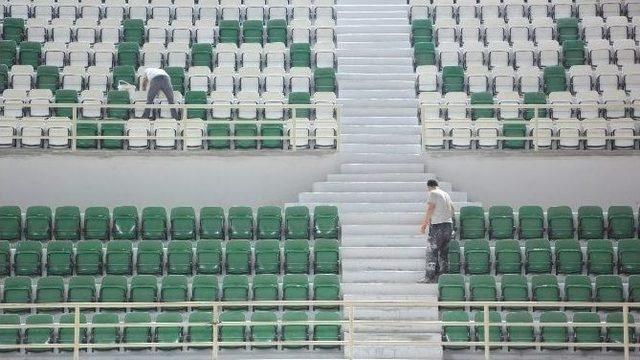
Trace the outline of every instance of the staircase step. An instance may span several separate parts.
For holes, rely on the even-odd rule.
[[[342,73],[367,73],[371,74],[382,73],[403,73],[408,74],[414,72],[413,66],[409,65],[338,65],[338,71]]]
[[[343,262],[342,267],[342,271],[372,271],[379,270],[390,271],[394,270],[399,271],[425,271],[425,259],[369,259],[365,262],[357,262],[351,261]]]
[[[366,78],[363,78],[357,81],[345,81],[340,83],[340,91],[342,96],[344,91],[353,90],[359,90],[357,91],[372,89],[399,90],[405,90],[410,89],[414,92],[411,96],[415,95],[415,80],[382,80]]]
[[[381,33],[393,33],[409,35],[411,30],[411,26],[407,23],[400,25],[390,25],[382,23],[372,21],[365,24],[356,25],[354,24],[346,25],[338,24],[335,28],[335,32],[338,34],[358,34],[375,35]]]
[[[343,57],[338,59],[338,65],[402,65],[406,65],[413,66],[413,62],[411,58],[407,57],[396,57],[380,58],[358,57]]]
[[[424,173],[424,164],[420,163],[411,163],[403,164],[399,163],[393,164],[365,164],[352,163],[341,165],[340,169],[342,174],[385,173],[395,173],[399,172],[416,173]]]
[[[352,235],[342,236],[341,241],[341,246],[356,247],[418,247],[425,246],[426,242],[426,236],[421,234],[419,235]],[[340,215],[343,217],[344,213]]]
[[[391,282],[400,283],[416,283],[425,277],[424,271],[347,271],[343,270],[342,275],[342,282],[354,282],[377,283],[387,283]]]
[[[421,146],[418,144],[379,144],[357,143],[347,143],[343,142],[341,150],[345,152],[360,152],[383,153],[400,153],[419,154],[421,151]]]
[[[313,184],[313,191],[322,192],[322,191],[337,192],[371,191],[378,192],[390,191],[394,192],[403,191],[426,191],[427,186],[426,182],[407,182],[400,181],[396,182],[319,182]],[[444,191],[450,191],[450,184],[441,183],[441,186]]]
[[[412,336],[408,336],[405,334],[396,334],[390,333],[389,335],[385,334],[355,334],[354,338],[356,341],[390,341],[396,339],[399,343],[377,344],[365,344],[360,346],[356,345],[353,351],[354,358],[365,359],[406,359],[441,360],[443,355],[442,348],[440,344],[441,338],[441,334],[423,333],[417,333]],[[424,344],[418,344],[421,340]],[[413,341],[408,344],[407,341]]]
[[[365,299],[368,297],[373,295],[378,296],[418,295],[423,296],[432,296],[437,297],[437,284],[425,284],[421,283],[409,284],[398,283],[380,284],[358,283],[346,283],[341,285],[341,288],[344,294],[356,299],[360,298]]]
[[[422,154],[385,154],[375,153],[377,154],[369,153],[340,153],[340,160],[344,163],[348,163],[369,164],[373,163],[382,164],[394,164],[400,163],[404,164],[413,163],[419,163],[424,164],[424,160]]]
[[[372,134],[389,136],[390,135],[416,135],[420,138],[421,127],[418,125],[346,125],[342,123],[341,129],[343,136],[354,134]]]
[[[349,46],[344,48],[342,44],[338,44],[338,47],[335,52],[338,58],[345,56],[346,57],[367,57],[378,58],[389,57],[393,58],[401,56],[413,57],[413,49],[405,46],[401,49],[396,46],[391,52],[390,49],[379,49],[378,47],[358,46],[354,46],[354,44],[344,44]],[[414,74],[404,74],[405,77],[411,75],[415,79],[416,75]],[[390,74],[383,74],[390,78]]]
[[[411,88],[405,88],[403,89],[396,89],[374,90],[359,90],[361,89],[350,90],[340,89],[340,97],[343,99],[382,99],[393,98],[410,97],[415,95],[415,89]]]
[[[426,181],[430,179],[437,179],[436,174],[422,173],[380,173],[378,174],[331,174],[327,175],[327,181],[334,182],[376,182],[413,181],[417,182]]]
[[[342,83],[347,82],[347,83],[352,82],[359,83],[365,81],[410,81],[415,83],[416,78],[416,74],[371,74],[353,73],[351,74],[337,73],[336,76],[338,83],[340,83],[342,88]],[[400,54],[396,54],[395,56],[400,56]],[[339,54],[341,50],[337,50]],[[361,56],[369,56],[364,54]]]
[[[419,235],[419,224],[404,224],[400,225],[390,224],[377,224],[355,225],[342,225],[342,234],[347,235],[363,235],[367,234],[384,235]]]
[[[344,259],[348,258],[369,259],[419,259],[424,260],[426,253],[426,242],[424,246],[416,247],[395,247],[397,248],[389,247],[347,247],[345,246],[341,247],[341,257]]]
[[[383,203],[395,202],[416,203],[423,203],[426,199],[426,192],[420,192],[319,192],[315,193],[311,192],[301,193],[299,196],[299,202],[324,202],[347,203],[360,203],[364,202]],[[451,192],[450,195],[453,202],[462,202],[466,201],[466,193],[460,192]]]
[[[385,145],[389,144],[412,145],[420,142],[420,135],[418,134],[409,135],[405,134],[374,134],[360,133],[358,134],[343,134],[342,139],[343,143],[354,143],[377,144]]]
[[[368,4],[363,12],[362,5],[358,4],[349,5],[339,4],[335,5],[335,8],[339,15],[340,14],[354,12],[358,12],[379,13],[386,14],[390,12],[400,11],[407,12],[409,8],[407,4],[389,4],[386,3],[382,4]]]
[[[397,57],[396,49],[407,50],[411,54],[413,53],[413,49],[408,41],[397,42],[397,43],[392,42],[386,43],[384,47],[381,47],[381,43],[373,41],[363,41],[359,42],[355,42],[339,43],[338,46],[339,49],[357,50],[377,49],[377,53],[387,53],[391,54],[395,53]],[[361,52],[357,53],[363,56]]]
[[[339,2],[343,5],[356,5],[363,6],[367,7],[372,4],[381,5],[387,5],[385,4],[394,5],[402,5],[406,4],[406,1],[402,0],[342,0]]]
[[[340,221],[348,226],[357,225],[395,224],[398,225],[416,225],[420,224],[425,215],[424,212],[399,212],[395,213],[387,212],[376,212],[358,213],[344,212],[340,214]]]
[[[405,128],[405,127],[418,126],[418,121],[416,117],[410,117],[343,117],[341,120],[341,124],[343,127],[348,126],[395,126]]]
[[[286,206],[303,205],[312,208],[319,205],[334,205],[338,207],[341,212],[369,212],[373,211],[378,212],[415,212],[424,211],[426,207],[426,203],[401,203],[395,202],[391,203],[387,202],[366,202],[356,203],[333,201],[320,201],[316,202],[309,202],[287,203]],[[454,202],[454,207],[458,209],[464,206],[483,206],[480,202]]]

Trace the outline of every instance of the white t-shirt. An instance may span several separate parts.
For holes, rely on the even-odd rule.
[[[452,223],[452,217],[453,215],[451,210],[452,206],[452,202],[450,197],[448,193],[438,188],[437,189],[430,191],[428,196],[427,203],[436,205],[434,211],[432,215],[431,222],[432,224],[447,223],[447,222]]]
[[[148,68],[146,69],[145,70],[145,75],[149,81],[150,81],[157,76],[167,76],[168,78],[168,75],[164,70],[156,68]]]

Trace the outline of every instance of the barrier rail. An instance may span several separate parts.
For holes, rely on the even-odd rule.
[[[445,128],[435,126],[435,122],[442,124],[461,122],[467,122],[472,124],[480,124],[484,121],[493,121],[497,126],[497,136],[481,137],[473,130],[468,138],[470,144],[489,139],[494,140],[498,144],[504,140],[518,140],[529,142],[533,150],[537,151],[544,146],[540,145],[541,141],[551,144],[550,148],[561,140],[577,140],[579,149],[581,143],[591,140],[605,141],[604,148],[613,141],[633,140],[634,144],[631,148],[636,148],[635,144],[640,138],[637,122],[633,118],[626,117],[637,105],[621,104],[483,104],[451,104],[447,105],[420,103],[419,108],[419,115],[422,131],[422,147],[423,151],[428,148],[427,144],[429,140],[440,141],[444,144],[449,143],[454,139],[450,132],[445,132]],[[579,120],[575,118],[552,118],[539,116],[542,109],[550,113],[561,110],[568,111],[572,114],[578,110],[585,111],[595,111],[599,114],[604,111],[615,110],[624,112],[625,116],[609,120],[602,117],[597,117]],[[582,129],[578,128],[578,135],[566,134],[560,136],[558,132],[553,130],[556,124],[567,124],[571,122],[579,124],[595,124],[596,121],[606,123],[605,135],[597,134],[589,136]],[[475,110],[493,110],[496,115],[503,111],[517,112],[517,119],[500,120],[496,117],[482,118],[472,121],[470,115]],[[498,126],[502,124],[524,124],[527,130],[524,136],[502,136]],[[631,124],[621,129],[633,129],[633,135],[622,134],[614,136],[608,129],[610,121],[623,121]],[[467,117],[455,117],[448,120],[430,115],[437,111],[439,115],[451,109],[460,112],[464,111]],[[440,129],[444,130],[442,136],[432,137],[428,134],[428,129]],[[525,111],[534,112],[531,120],[525,120],[521,118]],[[548,130],[550,135],[541,135],[541,130]],[[480,129],[494,129],[486,125]],[[591,130],[600,129],[595,126]],[[547,124],[552,122],[552,128]],[[434,126],[430,127],[431,122]]]
[[[77,150],[77,140],[120,140],[127,142],[134,140],[152,141],[163,140],[173,140],[175,149],[187,150],[202,147],[210,140],[258,140],[283,141],[282,149],[294,151],[304,147],[312,148],[311,141],[322,140],[323,144],[333,143],[333,145],[315,145],[319,148],[323,147],[339,149],[341,144],[340,107],[334,103],[298,104],[127,104],[105,104],[81,103],[18,104],[6,102],[0,105],[0,109],[10,109],[24,113],[24,109],[47,109],[51,113],[53,109],[64,109],[71,112],[71,118],[50,116],[18,117],[0,117],[0,128],[13,128],[13,135],[0,134],[0,140],[11,140],[15,146],[24,139],[36,137],[32,135],[23,135],[21,130],[25,125],[38,126],[45,126],[49,125],[68,130],[66,146],[73,151]],[[137,110],[142,111],[147,108],[160,111],[176,109],[181,117],[175,121],[175,136],[166,136],[127,134],[126,127],[127,121],[148,120],[132,117],[128,120],[112,119],[87,119],[82,116],[82,110],[95,110],[106,114],[108,110],[126,110],[131,113]],[[284,128],[282,136],[261,136],[259,130],[256,136],[208,136],[206,127],[211,124],[225,124],[229,125],[250,124],[259,126],[266,125],[280,125]],[[123,135],[78,135],[78,124],[122,124],[125,129]],[[252,111],[256,114],[256,119],[236,119],[235,114],[243,110]],[[188,116],[188,110],[207,111],[206,120]],[[231,119],[223,118],[212,119],[211,111],[229,111]],[[150,120],[149,125],[157,124],[169,128],[167,124],[175,120],[171,118],[158,118],[155,122]],[[202,129],[202,136],[193,136],[184,129]],[[37,137],[40,141],[54,139],[43,129],[42,135]],[[267,118],[264,113],[268,111],[279,112],[281,116]],[[308,137],[298,134],[298,129],[305,129],[309,131]],[[308,116],[296,116],[299,111],[308,112]],[[202,146],[188,146],[189,141],[202,144]],[[326,130],[319,135],[312,131],[312,125],[314,130]],[[308,145],[298,145],[306,140]],[[66,137],[58,135],[58,139]]]
[[[81,350],[147,347],[154,349],[163,348],[211,348],[211,359],[217,359],[221,347],[230,346],[280,347],[285,346],[338,346],[344,349],[346,358],[353,359],[355,347],[378,346],[416,346],[475,347],[484,349],[485,359],[491,359],[491,347],[534,347],[538,349],[552,347],[621,349],[625,360],[629,359],[631,351],[640,347],[636,339],[631,340],[631,329],[637,326],[628,321],[629,312],[640,308],[640,303],[634,302],[548,302],[520,301],[423,301],[401,300],[357,300],[353,301],[259,301],[140,303],[70,303],[0,304],[0,310],[19,311],[57,308],[72,311],[74,315],[74,324],[21,324],[19,329],[46,328],[55,329],[74,328],[74,340],[72,344],[0,344],[0,350],[73,349],[73,359],[80,359]],[[212,341],[198,342],[185,341],[174,343],[160,343],[156,342],[101,344],[85,342],[81,338],[81,329],[106,328],[117,328],[121,331],[126,328],[141,327],[159,328],[159,327],[211,326]],[[606,342],[545,342],[536,340],[528,342],[490,341],[490,326],[524,326],[533,328],[548,327],[564,327],[568,329],[573,327],[622,328],[623,338],[622,343]],[[286,325],[341,325],[343,337],[336,341],[317,340],[260,342],[252,341],[230,342],[219,340],[219,326],[251,326],[252,324],[281,326]],[[156,323],[158,322],[103,324],[81,323],[80,319],[83,310],[107,309],[123,309],[132,308],[139,309],[190,308],[211,309],[213,322]],[[622,323],[592,323],[514,322],[490,322],[489,310],[515,307],[531,311],[535,308],[543,307],[568,310],[575,308],[608,309],[622,312]],[[431,325],[437,327],[458,326],[483,327],[485,337],[480,341],[447,341],[443,339],[429,339],[403,338],[376,340],[358,339],[354,337],[356,326],[362,324],[383,326],[390,325],[402,326]],[[273,322],[260,321],[220,322],[219,315],[224,308],[268,306],[286,306],[320,306],[341,308],[343,313],[342,320],[277,321]],[[429,308],[436,309],[445,307],[462,309],[481,308],[484,314],[482,323],[471,321],[413,320],[356,320],[355,311],[369,308],[399,309],[414,308]],[[16,325],[0,325],[0,329],[16,329]]]

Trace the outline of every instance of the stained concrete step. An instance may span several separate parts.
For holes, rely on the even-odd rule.
[[[370,202],[353,203],[332,201],[322,201],[318,202],[308,202],[288,203],[287,206],[302,205],[312,208],[319,205],[334,205],[338,207],[341,212],[373,212],[415,212],[424,211],[426,207],[426,203],[422,202],[410,203],[400,203],[396,202],[392,203],[386,203],[382,202],[378,203]],[[464,206],[482,206],[482,203],[472,202],[454,202],[454,206],[457,210]]]
[[[399,181],[395,182],[388,181],[390,182],[324,182],[314,183],[312,189],[318,192],[327,191],[331,192],[368,191],[380,192],[389,191],[395,192],[404,191],[426,191],[427,187],[426,181],[420,182]],[[451,191],[451,186],[447,183],[443,183],[440,185],[443,190],[448,192]]]
[[[442,359],[441,335],[429,333],[417,333],[412,335],[406,334],[370,334],[367,333],[363,334],[355,334],[354,339],[356,342],[361,341],[383,341],[398,340],[398,343],[378,344],[364,344],[360,346],[356,345],[354,351],[354,357],[360,359],[411,359],[438,360]],[[406,343],[407,340],[411,340],[415,343]],[[423,344],[418,344],[418,342],[423,342]]]
[[[327,181],[332,182],[392,182],[399,181],[422,182],[432,179],[437,179],[436,174],[426,173],[382,173],[378,174],[331,174],[327,175]]]
[[[374,35],[380,33],[388,33],[409,34],[411,30],[411,26],[408,23],[401,25],[376,24],[375,22],[371,22],[367,24],[357,25],[345,25],[339,24],[333,28],[337,34],[359,34]]]
[[[377,24],[388,26],[405,26],[409,24],[408,18],[404,18],[406,19],[390,17],[385,17],[384,14],[380,14],[375,17],[369,18],[340,18],[336,19],[336,26],[369,26]]]
[[[370,58],[360,56],[362,57],[346,57],[338,58],[338,65],[402,65],[408,65],[413,66],[413,60],[409,57],[398,57],[376,58]]]
[[[342,275],[342,283],[347,282],[383,283],[387,283],[391,282],[396,283],[416,283],[425,277],[424,271],[399,271],[395,270],[387,271],[347,271],[343,270]]]
[[[407,41],[403,41],[395,43],[393,42],[385,43],[383,48],[381,43],[372,41],[363,41],[361,42],[348,42],[338,43],[338,49],[358,50],[377,49],[381,49],[377,51],[381,53],[385,52],[389,54],[393,53],[396,49],[413,51],[411,45]],[[358,51],[357,53],[364,57],[363,53]],[[400,56],[396,54],[395,56]]]
[[[391,135],[414,135],[420,138],[421,128],[419,125],[344,125],[344,122],[341,127],[342,135],[344,140],[344,136],[352,136],[356,135],[360,136],[361,134],[385,136],[389,137]]]
[[[399,172],[414,173],[424,173],[424,164],[420,163],[410,163],[404,164],[400,163],[392,164],[363,164],[351,163],[349,164],[342,164],[340,167],[341,173],[346,174],[358,174],[371,173],[375,174],[382,173],[395,173]]]
[[[395,153],[402,154],[406,153],[411,154],[419,154],[421,151],[421,145],[417,144],[380,144],[358,143],[351,143],[343,141],[341,148],[342,151],[347,152],[360,152],[383,153]]]
[[[344,212],[340,214],[341,223],[349,225],[346,226],[361,225],[373,225],[384,224],[407,225],[414,225],[419,224],[424,217],[424,212],[397,212],[395,213],[385,212],[386,213],[378,212],[358,213]]]
[[[299,202],[323,202],[346,203],[361,203],[365,202],[380,203],[380,202],[387,203],[391,202],[398,203],[406,202],[407,203],[423,203],[426,199],[426,192],[420,192],[316,192],[318,193],[309,192],[299,193]],[[466,193],[460,192],[451,192],[450,195],[453,202],[466,202]]]
[[[422,234],[418,235],[352,235],[342,236],[341,241],[341,245],[347,247],[420,247],[426,245],[426,239],[425,235]],[[345,215],[342,213],[341,217]]]
[[[343,134],[342,139],[343,143],[355,143],[378,144],[385,145],[398,144],[403,145],[419,143],[421,139],[420,134],[374,134],[360,133],[358,134]]]
[[[348,90],[340,89],[340,97],[343,99],[380,99],[395,98],[410,97],[415,95],[415,89],[407,87],[403,89],[395,89],[373,90],[362,90],[358,89],[354,90]]]
[[[415,74],[371,74],[353,73],[351,74],[337,73],[336,76],[338,83],[353,81],[357,83],[364,81],[410,81],[415,82],[416,76]],[[401,54],[397,54],[394,56],[402,56]],[[342,50],[337,50],[339,54]],[[364,54],[360,56],[369,56]],[[417,101],[414,103],[417,104]]]
[[[416,117],[408,116],[410,117],[343,117],[341,120],[342,129],[347,126],[389,126],[406,127],[419,126],[418,121]]]
[[[408,11],[409,8],[407,4],[388,4],[371,4],[367,5],[365,12],[374,12],[385,13],[396,11]],[[334,6],[338,13],[363,11],[361,4],[347,5],[342,4],[338,4]]]
[[[340,153],[340,162],[345,163],[372,164],[372,163],[381,164],[387,164],[400,163],[404,164],[411,163],[424,163],[424,159],[422,154],[397,154],[365,153]]]
[[[380,73],[403,73],[408,74],[414,72],[413,66],[409,65],[338,65],[338,72],[345,73],[365,73],[373,74]]]
[[[418,224],[403,224],[399,225],[395,224],[382,224],[348,225],[342,224],[342,235],[365,235],[369,234],[374,235],[419,235],[419,228]]]
[[[338,58],[345,56],[346,57],[352,56],[365,57],[369,56],[373,58],[396,57],[400,56],[413,57],[413,49],[403,45],[402,49],[398,48],[398,46],[394,47],[393,50],[387,49],[382,49],[375,47],[370,48],[363,46],[354,47],[353,44],[349,44],[346,49],[343,44],[339,44],[335,51]],[[384,74],[388,77],[393,74]],[[411,73],[415,80],[416,75]],[[403,74],[406,76],[409,74]]]
[[[381,80],[363,79],[358,81],[351,81],[340,83],[340,87],[341,95],[344,91],[353,90],[383,89],[392,90],[403,90],[410,89],[415,92],[415,82],[411,80]],[[379,58],[380,60],[384,60],[384,58]]]
[[[342,259],[381,259],[417,259],[424,260],[426,253],[426,244],[419,247],[349,247],[345,246],[341,247],[340,251]]]
[[[390,271],[394,270],[399,271],[425,271],[425,259],[370,259],[366,261],[347,261],[342,263],[342,271],[372,271],[379,270]]]
[[[391,30],[388,33],[383,27],[375,33],[349,32],[337,32],[336,35],[337,42],[341,45],[351,42],[374,42],[379,43],[408,42],[410,41],[410,35],[408,32],[404,33]]]
[[[341,285],[342,292],[346,295],[354,298],[361,298],[365,299],[371,296],[388,296],[393,297],[401,295],[404,296],[414,295],[419,296],[432,296],[437,297],[437,284],[425,284],[421,283],[411,284],[394,283],[384,284],[354,283],[345,283]]]

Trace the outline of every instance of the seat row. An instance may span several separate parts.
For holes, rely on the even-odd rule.
[[[138,210],[135,206],[124,206],[114,207],[112,214],[107,207],[88,207],[82,216],[79,208],[74,206],[64,206],[56,208],[55,215],[51,208],[46,206],[32,206],[27,208],[24,220],[19,206],[1,206],[0,211],[0,239],[9,240],[20,240],[23,234],[26,240],[48,240],[54,237],[58,240],[78,240],[82,238],[89,240],[127,239],[164,240],[170,237],[174,240],[219,239],[269,239],[281,239],[283,232],[287,239],[309,239],[311,233],[316,238],[324,238],[335,239],[339,237],[339,226],[338,209],[333,206],[316,206],[313,213],[313,222],[307,206],[290,206],[285,209],[283,218],[282,209],[275,206],[265,206],[258,208],[255,221],[252,208],[239,206],[229,208],[227,217],[222,207],[203,207],[197,219],[193,207],[172,207],[169,218],[164,207],[145,207],[140,218]]]
[[[10,275],[12,268],[15,275],[41,275],[45,269],[48,275],[85,275],[114,274],[180,274],[189,275],[193,273],[202,274],[245,274],[308,273],[313,269],[314,273],[336,273],[340,271],[339,249],[338,240],[326,239],[316,240],[311,247],[307,240],[286,240],[281,247],[278,240],[260,240],[252,247],[248,240],[232,240],[223,247],[220,240],[199,240],[194,248],[189,241],[171,240],[165,249],[159,240],[142,240],[135,249],[130,240],[111,240],[104,246],[99,240],[86,240],[78,242],[75,247],[71,241],[60,240],[52,241],[44,248],[39,241],[18,241],[12,252],[8,242],[0,241],[0,275]]]
[[[571,346],[579,350],[593,350],[601,347],[581,345],[579,343],[599,343],[604,342],[614,344],[624,344],[624,334],[622,325],[624,317],[623,312],[610,312],[603,316],[604,320],[607,324],[621,324],[617,326],[608,326],[603,328],[596,326],[602,322],[600,314],[589,312],[579,312],[569,315],[564,312],[550,311],[543,311],[535,322],[531,313],[524,311],[507,312],[505,318],[507,324],[502,324],[502,313],[491,311],[489,315],[489,321],[496,324],[490,325],[488,337],[490,342],[531,342],[540,341],[542,350],[552,350],[565,349]],[[473,323],[469,325],[443,325],[442,335],[444,341],[453,342],[485,341],[484,312],[478,311],[472,317]],[[441,313],[441,321],[457,321],[468,322],[470,318],[469,313],[462,311],[446,311]],[[629,342],[636,344],[639,340],[637,335],[634,316],[630,313],[628,317],[629,331]],[[535,348],[530,345],[508,345],[509,349]],[[446,349],[458,349],[469,348],[469,346],[445,345]],[[572,324],[568,326],[545,325],[545,323],[561,323]],[[622,351],[621,347],[605,347],[609,350],[615,350]],[[510,325],[509,323],[522,323],[531,325]],[[481,349],[483,345],[477,345],[475,349]],[[569,343],[575,344],[556,345],[558,343]],[[554,345],[545,345],[545,343],[557,343]]]
[[[440,275],[438,283],[439,301],[539,301],[558,302],[556,308],[563,308],[561,301],[574,302],[637,302],[640,294],[640,277],[636,275],[629,276],[626,293],[622,278],[616,275],[600,275],[595,278],[595,285],[587,275],[567,275],[564,279],[564,285],[560,287],[557,276],[548,274],[532,276],[529,283],[525,276],[512,274],[500,276],[500,285],[496,285],[496,277],[489,275],[472,275],[468,277],[468,291],[464,276],[455,274]],[[597,309],[611,312],[612,308],[602,307]],[[586,305],[578,310],[590,310],[591,306]],[[565,310],[577,309],[566,306]],[[444,308],[457,306],[440,306]],[[551,308],[544,306],[538,308]],[[507,307],[519,307],[510,305]]]
[[[80,344],[90,343],[100,345],[96,350],[112,350],[120,348],[116,344],[157,342],[164,344],[155,347],[160,350],[170,350],[182,348],[181,342],[188,342],[187,348],[210,348],[213,337],[212,322],[218,323],[218,342],[236,343],[219,347],[224,348],[245,348],[244,341],[256,342],[251,348],[276,348],[271,342],[280,341],[318,341],[312,348],[339,348],[342,337],[340,313],[327,310],[309,314],[303,311],[286,311],[279,317],[276,313],[265,311],[257,311],[246,314],[241,311],[223,311],[216,320],[211,312],[201,311],[191,312],[188,317],[178,312],[163,312],[153,316],[146,312],[132,312],[125,314],[122,322],[118,313],[98,313],[91,316],[91,322],[86,321],[90,317],[82,313],[79,320],[84,327],[80,329]],[[74,338],[74,328],[58,326],[75,324],[74,314],[62,314],[56,322],[51,314],[36,314],[27,316],[24,325],[51,325],[45,328],[29,328],[21,330],[21,318],[14,314],[0,315],[0,325],[16,325],[13,329],[0,329],[0,344],[5,346],[20,344],[38,345],[53,344],[69,344],[63,351],[73,350]],[[301,322],[310,320],[320,321],[324,323],[313,325],[303,324],[287,325],[280,322]],[[282,348],[309,348],[309,345],[282,345]],[[33,352],[51,351],[45,348],[33,348],[26,351]],[[133,346],[125,349],[147,349],[151,346]],[[239,324],[250,319],[250,324]],[[154,323],[168,324],[160,327]],[[150,323],[141,327],[140,323]],[[101,327],[91,327],[97,324]]]
[[[512,0],[503,2],[498,0],[482,0],[478,2],[474,0],[433,0],[409,0],[411,19],[425,19],[430,18],[435,19],[446,18],[467,19],[477,17],[485,21],[502,19],[527,18],[532,19],[550,16],[557,19],[575,16],[580,18],[600,16],[605,19],[622,15],[630,17],[640,16],[640,7],[635,0],[620,1],[616,0],[608,0],[599,2],[563,0],[549,2],[545,0]]]
[[[129,282],[125,276],[111,275],[103,277],[99,284],[92,276],[79,276],[71,277],[66,288],[62,276],[49,276],[39,278],[34,289],[29,278],[20,276],[6,278],[3,287],[3,303],[28,303],[99,302],[103,303],[116,302],[159,302],[212,301],[306,301],[310,300],[323,301],[337,301],[341,298],[339,278],[335,275],[317,275],[310,279],[306,275],[286,274],[280,282],[277,275],[256,275],[250,281],[249,277],[240,275],[226,275],[219,286],[217,276],[205,275],[194,276],[190,287],[188,277],[180,275],[169,275],[159,279],[151,275],[140,275],[132,277]],[[283,309],[310,309],[309,305],[284,305]],[[275,309],[280,307],[274,305],[254,306],[254,308]],[[312,308],[339,308],[333,305],[317,305]],[[21,312],[28,311],[28,307],[15,311]],[[56,306],[55,311],[64,311]],[[13,311],[5,308],[4,313]],[[238,306],[243,309],[248,306]]]
[[[93,20],[106,19],[121,20],[127,18],[145,20],[151,19],[164,20],[179,20],[190,21],[194,19],[219,20],[261,20],[265,18],[272,19],[331,19],[335,17],[333,0],[246,0],[242,1],[234,0],[205,0],[201,1],[187,0],[107,0],[103,2],[99,0],[71,0],[54,2],[15,2],[9,1],[4,4],[0,4],[0,16],[18,18],[24,20],[36,19],[47,21],[84,19]]]
[[[61,21],[53,25],[39,24],[26,28],[20,19],[4,19],[1,38],[19,43],[23,41],[64,43],[83,42],[92,44],[98,42],[109,43],[134,42],[141,45],[147,42],[165,44],[170,41],[190,44],[191,42],[212,44],[219,43],[227,43],[239,45],[241,43],[321,43],[325,42],[334,43],[334,20],[317,20],[314,25],[308,20],[293,20],[290,24],[285,20],[269,20],[265,25],[262,20],[248,20],[241,22],[234,20],[223,20],[218,23],[209,20],[197,20],[195,26],[189,21],[177,22],[171,26],[168,21],[158,20],[150,20],[146,23],[142,20],[130,19],[122,21],[116,20],[102,20],[99,25],[94,21],[79,21],[75,23],[71,20]]]
[[[550,272],[554,269],[557,274],[581,274],[584,268],[590,274],[614,274],[614,269],[620,274],[640,274],[640,263],[637,259],[640,255],[640,241],[636,239],[620,239],[615,249],[611,240],[598,239],[588,240],[584,250],[577,240],[568,239],[555,241],[552,246],[546,239],[526,240],[523,247],[515,240],[497,240],[492,251],[487,240],[465,240],[462,245],[456,241],[451,243],[448,250],[450,272],[458,273],[463,269],[466,274],[489,274],[493,270],[497,273],[513,273],[520,274],[524,267],[525,273],[545,273]]]

